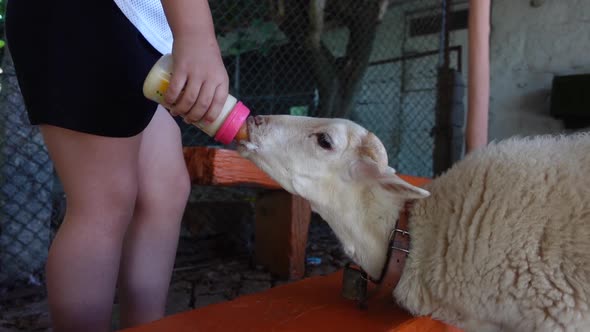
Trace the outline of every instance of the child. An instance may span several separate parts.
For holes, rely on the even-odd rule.
[[[189,181],[182,154],[179,129],[169,112],[142,96],[142,85],[147,73],[162,53],[173,52],[175,66],[170,86],[165,98],[171,115],[181,115],[188,123],[202,119],[214,121],[227,97],[228,79],[216,40],[207,0],[69,0],[43,1],[9,0],[6,11],[6,31],[8,44],[31,124],[39,127],[66,194],[67,202],[66,216],[51,246],[46,268],[48,298],[54,331],[110,331],[111,312],[117,284],[120,292],[122,328],[162,318],[179,235],[180,222],[190,189]]]

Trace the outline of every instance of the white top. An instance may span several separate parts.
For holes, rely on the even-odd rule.
[[[173,36],[169,26],[160,0],[114,0],[122,12],[152,46],[162,54],[171,53],[172,49]]]

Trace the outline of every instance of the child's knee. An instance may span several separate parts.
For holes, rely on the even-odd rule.
[[[113,236],[118,237],[124,234],[133,217],[138,191],[138,186],[136,181],[123,179],[117,184],[97,191],[95,197],[88,199],[88,204],[93,204],[87,211],[93,216],[97,217],[94,227],[102,228],[104,232]]]
[[[176,169],[172,170],[172,174],[170,174],[169,181],[163,185],[167,188],[165,190],[170,200],[178,202],[179,204],[183,206],[185,205],[190,193],[190,179],[186,168],[183,164],[182,167],[177,167]]]
[[[77,215],[87,217],[95,215],[112,220],[120,219],[124,220],[132,218],[135,203],[137,198],[138,190],[138,184],[135,176],[128,176],[112,181],[95,182],[93,185],[86,185],[85,188],[66,193],[67,197],[67,210]]]
[[[184,209],[189,196],[191,187],[190,180],[186,167],[183,164],[182,167],[170,167],[164,174],[160,174],[142,180],[145,185],[141,186],[141,190],[138,196],[142,208],[156,209],[160,207],[166,209]]]

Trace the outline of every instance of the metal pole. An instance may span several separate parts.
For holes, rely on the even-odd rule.
[[[435,116],[435,124],[433,130],[434,142],[433,155],[433,176],[438,176],[452,165],[452,117],[454,77],[453,72],[450,68],[449,27],[449,20],[451,11],[450,4],[446,0],[442,0],[442,5],[439,54],[439,65],[437,73],[437,102]]]
[[[234,75],[234,93],[235,97],[239,99],[240,97],[240,53],[238,53],[235,58]]]
[[[474,150],[487,144],[488,136],[488,121],[490,86],[489,49],[490,21],[490,14],[491,0],[470,0],[468,27],[469,45],[468,68],[468,108],[466,132],[466,154]]]

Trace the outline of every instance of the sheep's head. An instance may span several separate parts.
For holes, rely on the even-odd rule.
[[[378,277],[386,255],[387,240],[400,208],[406,199],[427,197],[429,193],[404,181],[396,175],[394,169],[388,166],[387,153],[378,138],[364,128],[348,120],[340,119],[327,119],[277,115],[273,116],[257,116],[248,120],[249,142],[241,142],[238,149],[242,155],[252,161],[288,191],[307,199],[311,205],[330,225],[342,243],[345,251],[352,259],[374,277]]]

